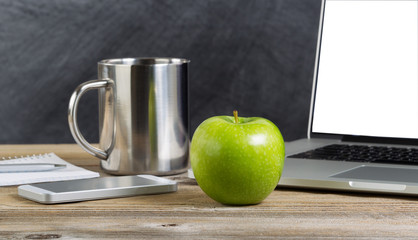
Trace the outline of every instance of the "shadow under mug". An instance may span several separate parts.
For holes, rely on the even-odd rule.
[[[188,68],[189,60],[173,58],[124,58],[98,61],[98,80],[93,80],[80,84],[71,96],[68,112],[69,127],[76,142],[87,152],[101,159],[101,167],[106,172],[117,175],[145,174],[162,175],[176,174],[186,171],[189,166],[189,114],[188,91]],[[98,89],[99,97],[99,148],[95,147],[88,143],[80,132],[77,121],[77,112],[79,101],[84,93],[93,89]]]

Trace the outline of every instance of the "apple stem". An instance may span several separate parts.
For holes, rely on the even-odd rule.
[[[234,110],[233,113],[235,121],[235,123],[239,123],[238,115],[238,111],[236,110]]]

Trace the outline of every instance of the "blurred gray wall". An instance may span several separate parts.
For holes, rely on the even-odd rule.
[[[320,5],[320,0],[126,0],[122,1],[108,0],[0,0],[0,144],[31,143],[74,143],[67,124],[67,107],[72,91],[82,82],[97,78],[97,61],[110,58],[152,56],[167,57],[180,57],[190,59],[190,107],[192,132],[206,118],[216,115],[232,115],[232,110],[238,109],[241,116],[258,116],[270,119],[280,128],[286,141],[306,136]],[[98,142],[97,93],[90,92],[81,101],[79,114],[80,128],[88,141]]]

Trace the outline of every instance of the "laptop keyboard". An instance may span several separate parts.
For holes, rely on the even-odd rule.
[[[393,147],[371,146],[358,145],[338,144],[333,144],[320,148],[290,156],[288,157],[295,158],[314,159],[337,160],[359,162],[391,163],[402,164],[418,164],[418,149],[410,148]]]

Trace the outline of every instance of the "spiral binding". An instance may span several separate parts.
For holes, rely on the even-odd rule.
[[[43,153],[45,154],[34,155],[36,154],[31,155],[27,155],[25,156],[21,155],[19,158],[19,156],[15,156],[1,157],[0,161],[3,160],[22,159],[20,158],[25,159],[40,159],[48,157],[50,157],[52,156],[47,153]]]

